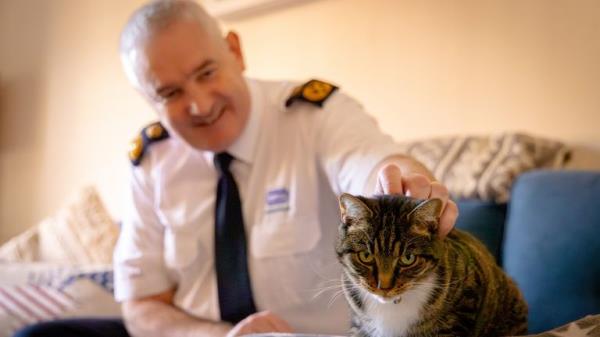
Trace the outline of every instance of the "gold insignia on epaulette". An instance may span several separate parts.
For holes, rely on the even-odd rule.
[[[298,100],[302,100],[316,105],[322,107],[324,103],[338,87],[323,81],[313,79],[302,85],[295,88],[292,92],[290,96],[286,101],[286,107],[289,107],[294,101]]]
[[[169,137],[169,133],[159,122],[155,122],[145,127],[131,143],[129,149],[128,156],[130,160],[134,166],[138,166],[141,162],[143,158],[145,152],[147,152],[149,147],[153,144],[163,140]]]
[[[295,97],[300,96],[304,87],[304,85],[299,86],[295,87],[290,96],[291,97]]]
[[[140,134],[130,143],[130,148],[128,154],[131,161],[136,162],[140,159],[143,152],[143,140]]]
[[[158,139],[163,136],[164,131],[165,131],[161,124],[157,123],[152,125],[151,125],[145,129],[146,136],[150,139],[153,140]]]
[[[303,97],[310,101],[315,102],[319,102],[323,100],[330,95],[333,90],[334,90],[332,85],[328,83],[315,80],[312,80],[305,85],[302,91]]]

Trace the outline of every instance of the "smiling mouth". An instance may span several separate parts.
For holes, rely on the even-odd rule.
[[[225,111],[226,107],[224,106],[219,109],[213,112],[211,115],[203,117],[195,116],[191,116],[192,122],[193,125],[197,127],[207,127],[212,125],[222,117]]]

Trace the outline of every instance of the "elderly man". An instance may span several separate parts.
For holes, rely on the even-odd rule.
[[[109,320],[64,321],[35,326],[21,332],[20,336],[66,335],[99,336],[232,336],[263,332],[294,332],[344,334],[349,326],[347,308],[343,298],[332,299],[333,293],[325,291],[337,282],[340,272],[333,248],[339,217],[336,195],[345,192],[359,194],[402,193],[421,198],[439,197],[446,203],[441,218],[441,236],[446,235],[454,225],[458,210],[446,191],[420,163],[399,153],[392,139],[380,132],[376,124],[355,101],[330,84],[315,80],[304,83],[254,81],[243,76],[245,65],[239,37],[233,32],[223,35],[214,19],[193,1],[165,1],[150,2],[134,13],[122,33],[121,52],[124,67],[131,82],[156,110],[160,121],[145,128],[133,144],[129,210],[123,219],[122,233],[114,256],[116,298],[123,303],[124,322]]]

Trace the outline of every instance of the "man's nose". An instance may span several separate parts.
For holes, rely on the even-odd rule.
[[[199,90],[199,88],[193,88],[189,90],[189,96],[186,108],[189,115],[192,116],[205,117],[211,115],[214,101],[211,94],[205,90]]]

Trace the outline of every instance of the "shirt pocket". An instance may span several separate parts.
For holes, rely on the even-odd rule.
[[[264,207],[260,204],[255,207],[262,207],[262,212],[258,213],[259,217],[255,219],[250,234],[250,242],[251,254],[256,258],[261,258],[296,255],[309,252],[314,249],[321,238],[321,231],[319,219],[315,178],[311,179],[312,175],[308,174],[303,175],[299,174],[291,175],[282,174],[279,178],[273,180],[263,192]],[[310,172],[308,168],[303,171]]]
[[[164,242],[164,255],[165,263],[169,270],[176,275],[178,279],[187,272],[191,272],[192,267],[199,264],[201,259],[205,259],[206,252],[199,239],[195,233],[191,233],[180,228],[167,227],[165,231]]]
[[[259,258],[286,256],[305,253],[309,252],[314,249],[321,237],[321,233],[320,224],[317,216],[312,216],[294,217],[283,214],[279,215],[271,214],[264,217],[263,221],[252,228],[251,237],[251,251],[254,257]]]
[[[321,238],[321,228],[317,217],[268,217],[263,222],[253,228],[251,250],[256,262],[254,270],[257,271],[257,284],[268,284],[269,290],[261,293],[264,300],[275,308],[282,309],[305,304],[313,300],[315,292],[315,286],[320,280],[320,275],[316,272],[322,259],[319,242]],[[280,279],[273,283],[273,278]]]

